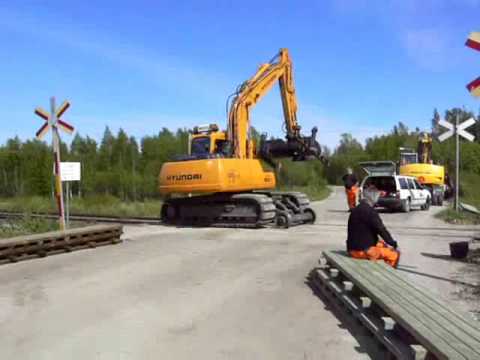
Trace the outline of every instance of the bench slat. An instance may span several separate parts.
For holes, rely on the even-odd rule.
[[[474,334],[470,333],[468,329],[458,326],[457,322],[446,319],[443,315],[442,310],[445,306],[437,306],[431,307],[405,288],[397,288],[394,279],[389,279],[379,266],[372,266],[369,273],[377,285],[381,286],[382,290],[401,305],[404,311],[409,311],[411,314],[416,316],[418,320],[430,325],[431,332],[442,338],[456,346],[462,348],[462,353],[476,358],[480,358],[480,354],[479,343]],[[366,262],[360,267],[365,269],[365,265],[371,265]]]
[[[434,296],[432,298],[432,293],[426,291],[419,286],[413,283],[407,278],[405,276],[401,276],[398,271],[385,264],[382,264],[387,272],[397,280],[402,283],[406,286],[416,290],[414,293],[426,299],[434,306],[435,305],[443,307],[446,312],[445,315],[449,317],[452,321],[458,321],[460,322],[473,331],[480,335],[480,323],[467,318],[456,311],[450,307],[446,307],[444,303]],[[480,336],[478,339],[480,342]]]
[[[355,260],[345,255],[341,255],[330,252],[324,252],[326,258],[345,273],[346,277],[355,282],[358,287],[368,295],[376,302],[383,307],[385,311],[404,327],[417,337],[420,341],[440,358],[448,357],[454,359],[476,358],[480,357],[479,353],[473,350],[468,346],[454,337],[447,331],[441,328],[435,333],[433,333],[431,327],[436,327],[436,322],[429,319],[422,318],[422,314],[412,307],[408,302],[400,301],[398,291],[393,297],[385,292],[385,287],[391,288],[391,281],[386,281],[384,278],[376,276],[372,280],[371,268],[381,265],[360,260]],[[360,264],[368,265],[368,268],[360,266]],[[480,349],[477,343],[476,350]]]
[[[459,314],[452,311],[451,307],[448,307],[434,298],[432,294],[418,293],[417,288],[412,286],[408,287],[408,284],[400,287],[402,295],[410,297],[412,302],[415,301],[418,309],[419,304],[425,313],[429,313],[432,315],[438,315],[450,324],[453,323],[457,328],[462,330],[467,337],[472,340],[472,344],[474,347],[480,345],[480,332],[471,320],[470,322],[469,320]],[[379,278],[387,279],[391,282],[395,282],[395,285],[407,280],[398,274],[393,273],[385,270],[389,270],[387,265],[379,264],[386,269],[381,269],[377,266],[372,268],[373,270]]]

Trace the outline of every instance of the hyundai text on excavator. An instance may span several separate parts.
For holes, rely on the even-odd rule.
[[[309,199],[305,194],[298,192],[278,192],[270,191],[276,187],[274,172],[263,170],[261,159],[275,167],[275,158],[288,157],[295,161],[322,159],[320,146],[315,139],[317,129],[313,127],[311,136],[302,136],[297,119],[297,103],[294,85],[291,60],[287,49],[283,49],[268,63],[261,65],[253,77],[241,84],[227,102],[228,116],[228,126],[226,131],[220,131],[216,124],[195,127],[190,137],[188,154],[179,156],[172,160],[163,164],[159,177],[159,190],[166,198],[161,210],[162,221],[171,224],[198,225],[234,227],[259,227],[272,223],[282,227],[315,222],[315,212],[309,205]],[[250,111],[273,86],[278,81],[282,101],[286,135],[286,139],[262,140],[258,147],[251,135],[250,126]]]

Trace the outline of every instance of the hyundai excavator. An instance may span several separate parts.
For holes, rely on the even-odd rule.
[[[161,211],[161,219],[165,224],[200,225],[226,227],[261,227],[268,224],[274,223],[282,227],[315,222],[315,211],[310,207],[308,196],[299,192],[275,192],[276,181],[274,172],[264,170],[261,160],[273,166],[277,165],[275,159],[288,157],[295,161],[322,159],[320,144],[315,140],[317,129],[313,128],[310,136],[303,136],[300,132],[301,128],[297,121],[297,103],[294,85],[291,60],[287,49],[283,49],[268,63],[261,65],[253,77],[242,83],[227,101],[228,126],[226,131],[221,131],[216,123],[195,127],[189,137],[188,153],[163,164],[159,176],[159,191],[165,198]],[[259,147],[251,135],[250,121],[250,111],[272,88],[278,81],[283,109],[286,138],[269,140],[263,138]]]

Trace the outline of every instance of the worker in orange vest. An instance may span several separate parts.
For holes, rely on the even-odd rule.
[[[345,174],[342,178],[344,185],[347,198],[348,208],[349,206],[349,211],[356,207],[357,202],[358,188],[358,180],[353,172],[351,168],[347,168],[347,174]]]
[[[392,267],[396,268],[400,258],[400,253],[398,250],[398,245],[384,225],[378,213],[374,210],[374,206],[378,200],[380,193],[374,186],[363,190],[363,198],[358,206],[351,211],[348,222],[347,252],[354,258],[373,260],[383,260]]]

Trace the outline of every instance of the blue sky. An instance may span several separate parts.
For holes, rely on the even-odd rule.
[[[428,128],[434,106],[441,111],[454,106],[463,106],[477,112],[480,105],[465,89],[466,84],[480,75],[480,54],[463,46],[470,31],[480,30],[480,0],[439,0],[359,1],[337,0],[311,1],[139,1],[122,1],[49,1],[47,5],[37,1],[3,1],[0,5],[0,100],[0,143],[17,134],[24,139],[32,137],[42,121],[32,113],[36,106],[48,107],[48,98],[54,94],[59,100],[70,99],[72,106],[65,116],[82,134],[100,138],[106,125],[116,132],[120,127],[138,137],[155,133],[162,128],[192,127],[197,124],[215,122],[226,125],[225,100],[238,84],[252,75],[260,63],[267,61],[282,47],[289,48],[293,61],[299,106],[299,120],[305,130],[318,125],[320,143],[335,147],[341,133],[349,132],[361,140],[390,130],[399,120],[411,127]],[[253,111],[252,124],[261,131],[281,136],[282,113],[280,100],[275,89]]]

